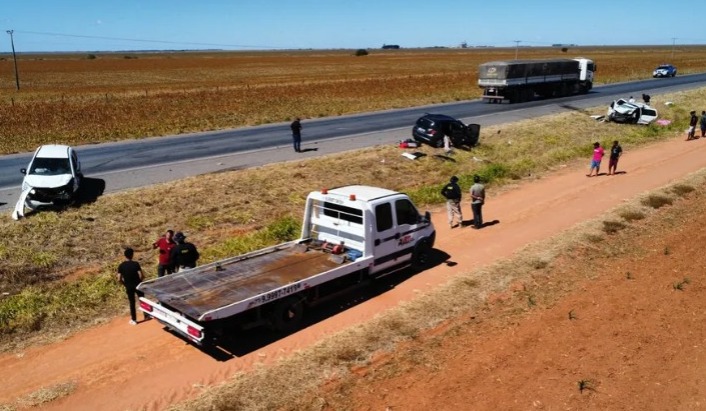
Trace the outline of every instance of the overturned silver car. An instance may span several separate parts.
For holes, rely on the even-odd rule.
[[[612,102],[609,107],[604,121],[610,121],[618,123],[637,124],[641,124],[646,125],[651,123],[659,117],[657,110],[645,103],[630,101],[623,99],[619,99]]]

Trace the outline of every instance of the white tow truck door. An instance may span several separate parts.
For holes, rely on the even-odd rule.
[[[376,205],[375,210],[374,238],[373,251],[375,257],[371,273],[377,272],[409,261],[417,241],[421,235],[419,228],[420,220],[418,212],[410,200],[406,198],[399,198]]]

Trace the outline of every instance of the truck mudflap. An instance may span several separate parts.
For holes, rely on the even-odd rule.
[[[185,337],[190,341],[198,345],[203,345],[205,342],[205,332],[204,327],[180,314],[167,308],[144,297],[139,297],[139,309],[148,315],[162,323],[172,330],[177,332]]]

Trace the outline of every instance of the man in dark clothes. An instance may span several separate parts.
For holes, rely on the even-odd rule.
[[[301,134],[302,126],[299,118],[297,118],[291,123],[290,127],[292,131],[293,143],[294,148],[295,152],[301,152],[301,147],[300,149],[301,141]]]
[[[453,229],[454,227],[462,225],[463,221],[461,206],[461,202],[462,194],[460,186],[458,184],[458,177],[452,176],[448,184],[442,189],[441,193],[447,200],[447,213],[449,226]],[[458,225],[454,225],[454,216],[456,216],[458,221]]]
[[[134,250],[131,248],[125,248],[124,255],[126,260],[118,266],[118,280],[124,285],[130,305],[130,311],[131,319],[129,323],[131,325],[136,325],[136,311],[135,302],[136,288],[142,281],[144,277],[139,263],[132,260],[134,255]]]
[[[196,267],[196,262],[200,256],[195,245],[185,241],[186,236],[181,232],[177,232],[173,237],[177,244],[171,251],[171,260],[174,265],[175,272],[179,272],[185,269],[188,269]]]
[[[611,148],[609,163],[609,170],[608,175],[615,175],[619,158],[622,154],[622,149],[617,140],[615,140]]]

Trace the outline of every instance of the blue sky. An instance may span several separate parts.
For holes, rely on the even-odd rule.
[[[480,2],[469,0],[339,0],[261,0],[257,1],[227,0],[3,0],[0,9],[0,30],[12,30],[16,51],[96,51],[216,48],[230,50],[273,49],[378,48],[385,44],[397,44],[404,48],[440,46],[453,47],[465,42],[470,46],[514,47],[517,40],[521,46],[543,46],[559,43],[585,45],[639,45],[706,44],[706,34],[702,15],[706,10],[702,0],[589,1],[515,0]],[[10,35],[0,41],[0,53],[10,51]]]

